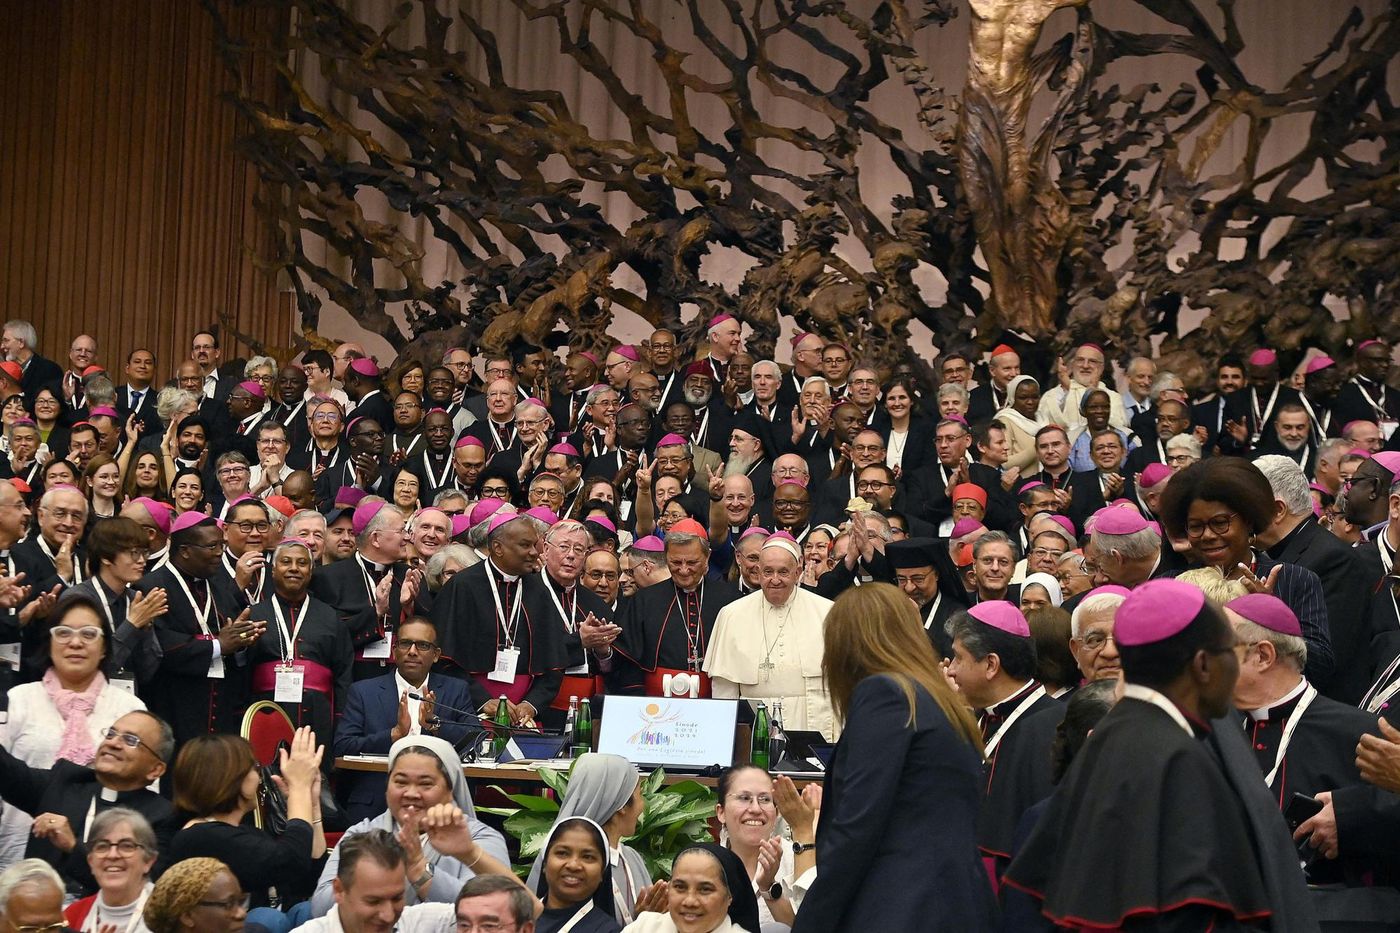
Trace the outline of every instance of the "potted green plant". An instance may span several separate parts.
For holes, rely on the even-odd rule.
[[[692,779],[664,786],[665,772],[659,768],[643,779],[642,788],[645,806],[635,834],[625,841],[643,857],[653,879],[667,878],[674,856],[693,843],[714,841],[709,822],[715,813],[716,798],[713,790]],[[499,787],[492,787],[519,806],[515,809],[480,807],[480,811],[504,817],[504,830],[519,843],[519,861],[514,866],[521,877],[525,877],[545,842],[559,811],[559,802],[566,793],[572,768],[567,772],[544,768],[539,771],[542,782],[555,793],[553,797],[524,794],[507,794]]]

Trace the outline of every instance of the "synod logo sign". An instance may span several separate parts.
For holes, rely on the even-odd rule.
[[[640,697],[612,695],[607,698],[600,728],[598,751],[622,755],[638,765],[697,769],[717,764],[726,766],[732,763],[738,701]]]

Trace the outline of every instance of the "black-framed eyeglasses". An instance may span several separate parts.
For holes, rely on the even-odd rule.
[[[129,857],[139,852],[145,851],[145,847],[132,839],[124,839],[114,842],[107,840],[98,840],[88,844],[89,852],[98,856],[105,856],[114,850],[123,857]]]
[[[144,748],[154,756],[160,757],[154,748],[145,743],[138,735],[128,732],[120,732],[114,727],[108,727],[102,736],[108,740],[119,738],[128,748]]]
[[[406,651],[410,649],[415,649],[419,652],[425,654],[435,651],[439,648],[436,643],[427,640],[397,639],[395,643],[396,648]]]
[[[221,909],[228,913],[233,913],[239,910],[248,911],[251,901],[251,895],[245,893],[233,896],[225,900],[214,901],[202,900],[197,902],[198,906],[217,908]]]
[[[1212,517],[1204,521],[1188,521],[1185,530],[1188,538],[1201,538],[1208,528],[1214,535],[1224,535],[1228,533],[1234,520],[1238,515],[1235,513],[1223,513]]]
[[[242,521],[229,522],[228,525],[236,528],[245,534],[250,534],[254,532],[265,533],[271,529],[271,523],[267,521],[251,521],[246,520]]]

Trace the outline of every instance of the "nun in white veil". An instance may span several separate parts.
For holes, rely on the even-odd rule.
[[[401,818],[408,819],[410,814],[421,814],[435,804],[454,803],[465,815],[480,852],[509,867],[510,856],[503,836],[478,818],[461,765],[460,757],[448,741],[430,735],[409,735],[392,744],[388,758],[389,782],[385,812],[349,827],[341,840],[375,829],[399,833]],[[412,878],[405,891],[406,906],[424,902],[454,903],[463,884],[479,873],[454,857],[436,851],[423,835],[419,836],[431,878],[423,887],[415,885]],[[332,883],[337,874],[340,850],[339,844],[329,854],[311,902],[313,917],[325,916],[335,904]],[[410,767],[414,773],[415,780],[406,780]]]
[[[575,762],[555,824],[574,817],[585,817],[601,825],[608,839],[616,920],[625,926],[636,918],[636,900],[653,883],[641,855],[621,841],[634,834],[644,807],[639,773],[633,764],[621,756],[601,753],[585,753]],[[542,869],[543,857],[543,852],[536,857],[527,881],[530,890],[537,890]]]

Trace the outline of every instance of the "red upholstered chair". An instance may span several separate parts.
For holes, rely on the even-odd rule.
[[[277,703],[270,701],[258,701],[248,707],[242,720],[240,735],[248,741],[258,762],[265,766],[271,765],[276,759],[278,744],[284,742],[290,747],[295,731],[291,720]]]

